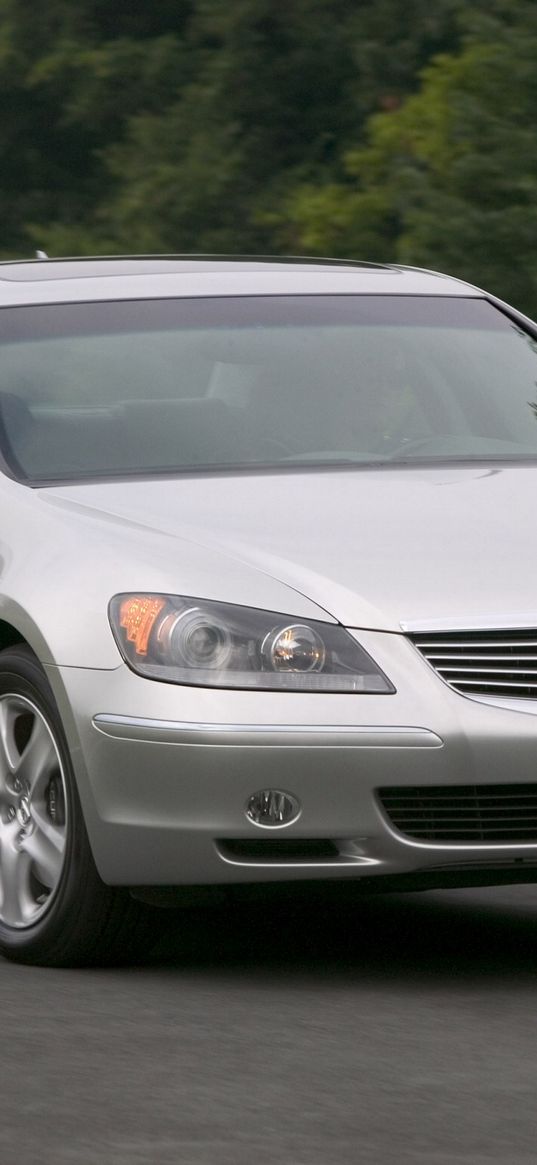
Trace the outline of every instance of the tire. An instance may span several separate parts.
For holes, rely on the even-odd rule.
[[[28,646],[18,645],[0,652],[0,953],[13,961],[50,966],[67,966],[124,961],[142,944],[154,913],[133,900],[127,890],[107,887],[98,876],[88,841],[70,756],[60,718],[46,676]]]

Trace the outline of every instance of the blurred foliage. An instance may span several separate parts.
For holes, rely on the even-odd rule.
[[[430,266],[470,278],[537,315],[536,215],[537,139],[532,125],[537,95],[537,10],[532,0],[353,0],[144,0],[128,0],[49,0],[42,6],[27,0],[0,0],[0,97],[4,114],[0,124],[0,252],[23,255],[38,247],[55,254],[168,251],[277,252],[328,254]]]
[[[422,73],[420,89],[393,112],[374,116],[369,120],[367,144],[345,155],[346,176],[343,182],[300,186],[272,219],[281,243],[290,240],[299,250],[324,251],[337,255],[365,253],[374,258],[436,268],[483,285],[536,315],[537,311],[537,138],[532,120],[537,106],[537,11],[530,5],[501,6],[524,13],[524,20],[505,20],[501,12],[473,23],[458,54],[438,56]]]

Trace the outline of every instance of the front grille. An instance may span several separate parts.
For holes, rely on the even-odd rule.
[[[491,695],[514,698],[537,699],[537,630],[496,630],[490,631],[439,632],[414,634],[409,637],[421,653],[444,681],[457,691],[469,695]]]
[[[537,784],[494,784],[490,785],[388,787],[377,790],[380,802],[392,825],[406,836],[419,840],[446,842],[509,842],[513,843],[537,842]]]

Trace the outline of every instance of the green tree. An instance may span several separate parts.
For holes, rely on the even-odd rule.
[[[299,183],[342,179],[344,151],[362,138],[365,119],[372,111],[389,105],[414,88],[417,70],[438,50],[455,47],[458,37],[456,17],[465,0],[407,0],[405,7],[393,0],[231,0],[143,0],[134,7],[131,0],[78,0],[48,0],[45,6],[26,0],[0,0],[0,96],[5,114],[0,129],[0,249],[26,249],[33,243],[57,253],[91,249],[271,249],[276,244],[271,215]]]
[[[189,0],[159,0],[159,4],[135,5],[129,0],[115,0],[114,6],[101,0],[47,0],[47,4],[35,4],[30,0],[0,0],[0,101],[3,115],[0,121],[0,251],[26,251],[34,238],[41,247],[52,223],[89,237],[94,233],[93,218],[113,180],[102,158],[105,145],[121,136],[130,118],[136,113],[161,109],[190,77],[195,66],[187,47],[192,4]]]
[[[125,138],[106,153],[117,183],[107,209],[116,238],[145,249],[267,251],[277,244],[272,215],[298,183],[342,176],[341,161],[344,148],[360,137],[366,116],[381,104],[413,89],[416,71],[434,49],[451,44],[456,37],[457,0],[438,0],[433,16],[427,0],[410,0],[402,13],[399,0],[364,0],[359,6],[346,0],[295,0],[291,5],[277,0],[237,0],[229,6],[218,0],[201,0],[192,27],[200,67],[195,78],[164,112],[132,118]]]
[[[461,53],[440,56],[423,71],[420,91],[407,99],[399,109],[372,117],[367,144],[346,154],[346,181],[318,186],[302,184],[289,196],[286,207],[277,217],[282,242],[287,236],[299,248],[435,267],[486,286],[530,312],[537,313],[537,142],[533,122],[537,101],[537,13],[531,3],[497,3],[491,13],[474,18]]]

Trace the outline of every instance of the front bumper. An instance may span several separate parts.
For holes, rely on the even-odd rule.
[[[527,712],[488,706],[453,693],[431,670],[404,636],[359,632],[359,640],[392,679],[398,691],[393,695],[336,695],[239,692],[188,688],[140,679],[123,666],[113,671],[48,668],[68,738],[90,841],[99,873],[106,883],[135,886],[174,886],[330,878],[429,875],[434,885],[455,870],[511,870],[513,880],[528,880],[528,869],[537,868],[537,843],[430,843],[406,837],[391,825],[375,792],[381,787],[535,782],[537,770],[537,718],[529,704]],[[250,796],[262,789],[280,789],[300,802],[301,814],[288,826],[269,829],[257,826],[245,816]]]

